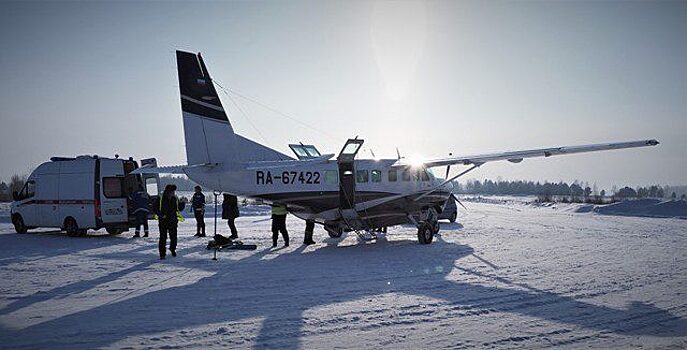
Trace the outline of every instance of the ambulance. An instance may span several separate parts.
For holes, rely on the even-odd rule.
[[[130,173],[140,166],[133,159],[107,158],[87,155],[70,158],[55,157],[39,166],[33,171],[20,191],[13,193],[14,201],[11,206],[11,219],[17,233],[24,233],[33,228],[58,228],[64,231],[70,236],[84,236],[89,229],[96,230],[103,228],[110,234],[119,234],[134,226],[133,210],[129,199],[132,192],[140,188],[146,191],[151,197],[159,195],[159,178],[157,174],[136,175]],[[155,166],[157,161],[153,158],[141,160],[141,166]]]

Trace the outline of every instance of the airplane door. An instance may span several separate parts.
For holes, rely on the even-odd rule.
[[[342,210],[354,208],[355,202],[355,171],[354,158],[365,140],[357,139],[349,139],[344,146],[337,159],[337,162],[339,170],[339,189],[340,207]]]

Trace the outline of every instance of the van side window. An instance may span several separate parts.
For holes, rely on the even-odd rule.
[[[33,197],[35,194],[36,185],[35,181],[28,181],[27,184],[27,198]]]
[[[397,180],[398,175],[396,169],[390,169],[388,172],[388,181],[391,182],[396,182]]]
[[[356,182],[359,183],[366,183],[369,181],[369,177],[368,170],[357,170],[356,173]]]
[[[103,194],[108,198],[123,198],[124,196],[122,188],[122,182],[123,178],[119,177],[103,177]]]
[[[371,181],[377,183],[381,182],[382,178],[382,172],[379,170],[374,169],[376,170],[371,170]]]
[[[402,180],[405,181],[410,181],[411,179],[410,173],[410,169],[407,169],[407,168],[402,171]]]
[[[324,174],[324,180],[325,184],[337,184],[338,180],[338,172],[333,170],[326,170]]]
[[[26,182],[19,194],[20,201],[21,200],[33,197],[35,194],[35,189],[36,185],[34,180],[29,180],[31,181]]]

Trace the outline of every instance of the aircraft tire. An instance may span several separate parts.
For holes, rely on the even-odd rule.
[[[422,223],[418,229],[418,240],[420,244],[429,244],[432,242],[434,235],[434,229],[432,225],[428,223],[424,222],[425,223]]]
[[[14,226],[15,230],[18,234],[23,234],[27,233],[28,229],[28,228],[25,224],[23,219],[20,214],[15,214],[12,219],[12,222]]]
[[[342,236],[343,232],[343,230],[339,229],[333,229],[331,230],[326,230],[328,234],[331,238],[339,238]]]

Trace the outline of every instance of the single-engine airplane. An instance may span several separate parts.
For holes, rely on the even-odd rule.
[[[403,158],[389,159],[355,159],[364,141],[358,138],[348,139],[335,159],[335,154],[322,154],[312,145],[295,144],[289,145],[296,155],[296,159],[235,133],[220,100],[200,53],[176,52],[187,161],[187,165],[164,167],[141,167],[135,173],[169,173],[184,174],[197,183],[214,190],[262,200],[268,203],[286,205],[290,212],[301,219],[313,221],[323,226],[331,237],[340,237],[343,232],[355,231],[362,237],[374,238],[374,231],[384,227],[410,223],[418,228],[418,239],[421,244],[429,244],[439,229],[438,214],[452,195],[453,181],[488,162],[505,160],[519,164],[524,158],[544,157],[589,152],[659,145],[655,139],[637,141],[547,148],[461,156],[433,159],[414,164]],[[469,166],[465,170],[449,178],[449,170],[452,165]],[[436,177],[429,169],[446,166],[446,178]]]

